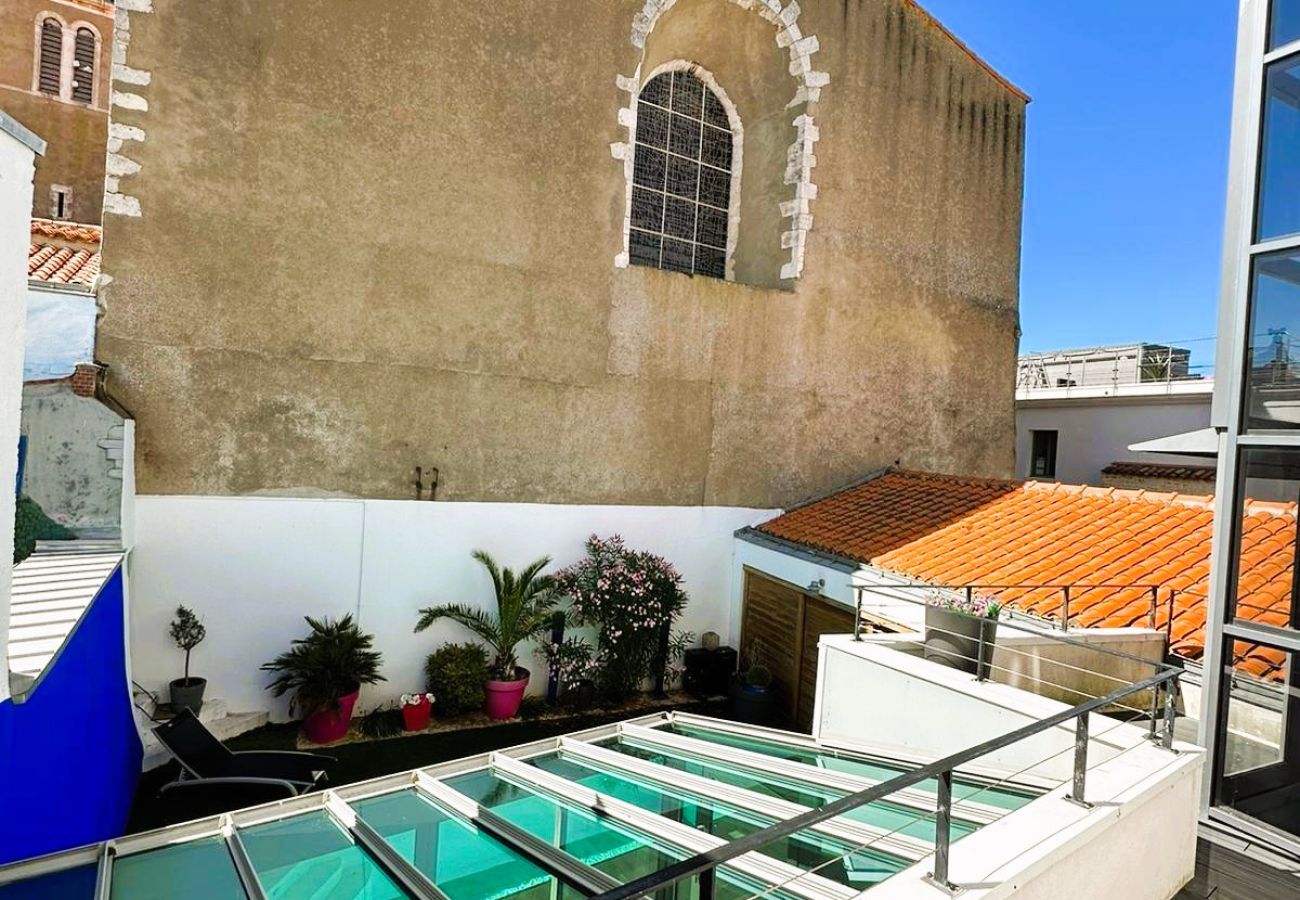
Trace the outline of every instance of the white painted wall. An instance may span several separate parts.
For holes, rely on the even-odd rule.
[[[812,732],[826,742],[870,748],[879,753],[926,760],[940,758],[1069,708],[1063,703],[1000,683],[976,681],[972,676],[889,647],[892,642],[910,643],[905,635],[867,635],[858,643],[849,636],[825,636],[820,641],[818,704]],[[1063,725],[984,757],[977,770],[1000,776],[1016,773],[1059,782],[1068,778],[1072,770],[1073,725]],[[1105,761],[1146,740],[1144,728],[1095,717],[1089,756],[1092,762]]]
[[[1176,743],[1174,753],[1146,742],[1142,729],[1096,714],[1092,715],[1084,797],[1090,808],[1067,802],[1072,772],[1074,733],[1072,724],[1038,734],[987,756],[967,770],[1044,787],[1047,793],[952,845],[949,876],[972,898],[1071,898],[1167,900],[1193,876],[1202,758],[1201,749]],[[817,710],[813,734],[828,745],[859,748],[924,763],[937,760],[1066,709],[1063,704],[1004,685],[975,682],[969,675],[912,657],[889,647],[901,638],[881,634],[856,642],[845,636],[823,636],[820,648]],[[898,900],[936,896],[935,888],[923,880],[934,864],[927,858],[872,889],[870,896]]]
[[[1210,422],[1211,394],[1208,383],[1199,393],[1141,397],[1108,397],[1045,401],[1018,399],[1016,405],[1016,441],[1017,477],[1028,478],[1032,443],[1031,431],[1041,429],[1058,431],[1056,482],[1100,485],[1102,468],[1115,461],[1186,464],[1199,462],[1184,456],[1132,452],[1127,449],[1129,444],[1208,427]]]
[[[0,546],[7,555],[13,543],[17,454],[20,420],[27,278],[26,262],[30,238],[30,223],[35,155],[32,147],[0,128]],[[0,648],[7,648],[11,579],[8,569],[0,582]],[[7,661],[0,682],[0,701],[9,697]]]
[[[70,376],[78,363],[92,362],[97,311],[96,299],[92,294],[36,287],[29,284],[27,294],[26,332],[23,372],[23,381],[51,380]]]
[[[580,559],[584,540],[592,533],[621,533],[630,546],[664,555],[682,573],[691,602],[679,626],[699,634],[706,630],[732,634],[732,550],[734,530],[768,519],[777,511],[731,508],[602,506],[273,498],[174,497],[145,495],[135,498],[131,576],[131,640],[134,678],[158,691],[180,674],[182,658],[166,637],[167,624],[178,603],[193,607],[204,619],[209,637],[194,653],[192,671],[209,679],[209,696],[223,698],[233,711],[271,710],[273,718],[284,719],[287,707],[263,690],[269,678],[257,668],[307,631],[301,616],[357,614],[363,628],[374,633],[388,682],[363,691],[361,708],[422,688],[425,656],[446,641],[467,639],[470,635],[452,623],[440,623],[422,634],[412,634],[419,607],[452,600],[493,606],[490,579],[469,554],[475,548],[487,549],[501,564],[518,568],[545,554],[554,558],[552,570]],[[540,658],[521,660],[533,671],[532,693],[545,690],[545,671]]]

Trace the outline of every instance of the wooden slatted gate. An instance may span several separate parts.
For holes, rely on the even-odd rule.
[[[745,574],[740,651],[747,654],[756,640],[763,663],[771,669],[781,714],[802,731],[811,730],[814,711],[818,657],[818,639],[823,634],[852,632],[853,610],[746,567]]]

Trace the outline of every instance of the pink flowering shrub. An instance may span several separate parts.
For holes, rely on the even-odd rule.
[[[653,677],[661,667],[667,667],[671,661],[663,658],[663,640],[689,600],[681,585],[682,577],[669,562],[656,554],[629,549],[618,535],[603,539],[593,534],[585,544],[587,557],[555,574],[556,591],[571,598],[570,621],[578,625],[593,626],[597,631],[597,644],[591,655],[584,655],[572,645],[552,658],[564,657],[583,672],[576,678],[592,678],[602,692],[618,698],[638,689],[644,679]]]
[[[1002,607],[1000,603],[995,599],[975,594],[968,597],[964,596],[957,596],[939,591],[928,592],[925,602],[929,605],[980,618],[998,619]]]

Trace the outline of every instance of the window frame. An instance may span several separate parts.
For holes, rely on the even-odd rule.
[[[629,115],[625,123],[629,131],[628,150],[625,160],[626,185],[622,243],[622,253],[617,263],[620,267],[635,266],[729,282],[735,281],[735,255],[739,233],[743,146],[743,126],[736,106],[711,72],[698,64],[684,59],[675,59],[657,66],[643,77],[631,92]],[[637,119],[642,92],[649,83],[659,76],[683,70],[703,83],[704,89],[712,93],[727,115],[732,137],[732,150],[727,217],[727,234],[723,275],[720,279],[710,275],[636,263],[631,261],[632,203],[635,184],[634,169],[638,146],[636,139]]]
[[[1028,474],[1028,478],[1042,478],[1055,479],[1058,461],[1059,439],[1059,429],[1030,429],[1030,436],[1031,441]],[[1040,437],[1046,438],[1050,434],[1050,471],[1040,473],[1035,471],[1037,458],[1037,448]]]
[[[81,106],[93,108],[102,106],[104,84],[100,74],[103,58],[103,36],[98,25],[83,19],[70,22],[54,11],[41,10],[33,21],[33,57],[31,91],[39,96]],[[47,21],[55,21],[60,27],[59,90],[56,94],[41,90],[42,32]],[[80,99],[73,96],[72,82],[76,76],[76,43],[78,34],[83,30],[89,32],[93,39],[93,57],[90,74],[90,100]]]

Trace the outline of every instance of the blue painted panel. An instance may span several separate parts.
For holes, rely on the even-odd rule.
[[[70,376],[78,363],[92,362],[93,358],[95,328],[97,313],[96,302],[93,296],[37,290],[29,290],[26,320],[26,345],[24,359],[24,381],[50,380]]]
[[[120,836],[127,821],[141,766],[142,747],[135,723],[126,673],[123,581],[120,565],[106,582],[44,677],[21,705],[9,700],[0,705],[0,864]]]

